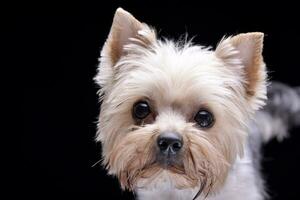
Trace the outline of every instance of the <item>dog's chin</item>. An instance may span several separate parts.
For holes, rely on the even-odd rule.
[[[168,181],[169,184],[177,188],[178,189],[182,189],[193,188],[200,184],[201,178],[200,176],[199,179],[190,177],[186,174],[183,166],[181,165],[175,164],[174,161],[170,160],[165,160],[163,163],[161,162],[153,164],[152,166],[147,169],[146,169],[141,172],[142,174],[138,179],[134,185],[139,188],[143,188],[154,187],[157,183],[162,181],[164,182]]]
[[[201,194],[205,196],[214,191],[214,184],[210,178],[209,174],[202,174],[198,177],[190,177],[190,175],[185,172],[183,164],[179,165],[171,159],[167,159],[163,162],[155,163],[152,168],[144,171],[142,176],[137,180],[134,186],[133,190],[137,191],[140,190],[155,190],[163,188],[166,188],[182,190],[188,190],[196,192],[194,195],[201,195]]]

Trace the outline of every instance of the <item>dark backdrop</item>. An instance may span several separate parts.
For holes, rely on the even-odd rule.
[[[228,35],[251,31],[261,31],[266,33],[264,55],[270,74],[271,80],[278,80],[294,86],[300,85],[298,69],[299,63],[300,32],[298,28],[300,15],[296,5],[271,3],[265,4],[248,1],[230,5],[213,2],[209,5],[186,1],[177,2],[173,1],[164,1],[148,3],[144,1],[121,1],[112,3],[98,0],[98,3],[52,3],[48,2],[38,3],[26,3],[14,5],[16,8],[14,34],[18,47],[14,55],[17,60],[21,61],[21,68],[18,74],[22,76],[22,81],[18,86],[23,92],[22,104],[23,110],[23,126],[21,152],[22,163],[19,167],[22,174],[21,180],[16,183],[20,188],[20,193],[42,197],[52,194],[59,194],[64,193],[69,195],[81,193],[88,195],[93,195],[98,199],[133,199],[132,195],[127,192],[121,192],[117,181],[111,177],[105,176],[106,172],[98,165],[91,166],[100,159],[100,145],[94,142],[95,128],[95,123],[99,109],[96,93],[97,88],[92,79],[95,74],[101,47],[109,31],[115,9],[120,6],[134,14],[137,18],[156,27],[161,36],[177,38],[187,32],[191,36],[196,36],[194,41],[201,44],[215,46],[224,34]],[[296,181],[300,178],[299,166],[299,130],[293,129],[290,139],[280,143],[273,141],[265,147],[265,156],[263,168],[273,199],[299,199],[299,186]]]

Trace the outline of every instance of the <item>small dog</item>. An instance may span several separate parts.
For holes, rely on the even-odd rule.
[[[271,94],[266,110],[258,111],[267,101],[267,77],[266,68],[262,55],[264,34],[258,32],[241,34],[231,37],[223,38],[214,50],[195,45],[190,42],[174,42],[170,40],[159,40],[154,29],[136,19],[129,13],[119,7],[115,14],[109,35],[101,53],[100,65],[95,80],[100,87],[99,95],[102,103],[96,140],[102,142],[103,162],[110,174],[118,177],[122,188],[135,192],[140,200],[156,199],[171,200],[187,199],[230,200],[260,200],[267,197],[259,169],[260,145],[274,137],[281,139],[285,137],[288,128],[299,123],[300,103],[300,91],[278,83],[270,87]]]

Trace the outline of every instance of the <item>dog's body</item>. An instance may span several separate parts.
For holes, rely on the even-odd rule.
[[[299,123],[300,98],[296,91],[284,85],[275,84],[271,97],[265,110],[258,111],[266,102],[266,71],[262,56],[263,33],[249,33],[223,39],[218,45],[215,51],[186,42],[160,41],[153,29],[137,20],[130,14],[122,9],[118,9],[108,38],[102,50],[98,76],[94,78],[101,88],[99,93],[102,103],[98,127],[97,141],[102,141],[104,163],[110,173],[118,177],[123,189],[128,189],[137,193],[137,197],[142,200],[153,199],[176,199],[241,200],[260,200],[266,197],[263,180],[260,174],[260,145],[274,137],[281,139],[286,135],[288,127]],[[285,115],[277,114],[280,109]]]

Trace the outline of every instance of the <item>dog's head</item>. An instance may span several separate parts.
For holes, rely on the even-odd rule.
[[[117,9],[109,35],[101,53],[99,72],[95,79],[101,88],[99,93],[102,103],[98,126],[97,141],[102,141],[103,153],[103,162],[110,174],[116,175],[121,183],[122,188],[131,190],[137,187],[145,187],[159,179],[162,174],[167,174],[174,187],[181,188],[192,188],[201,186],[204,192],[215,191],[223,184],[231,165],[238,155],[242,156],[244,141],[246,137],[247,122],[253,113],[264,104],[266,92],[266,73],[262,55],[263,33],[248,33],[226,38],[220,41],[215,50],[194,45],[189,42],[175,42],[167,40],[162,41],[158,39],[154,30],[146,24],[140,22],[127,12],[121,9]]]

